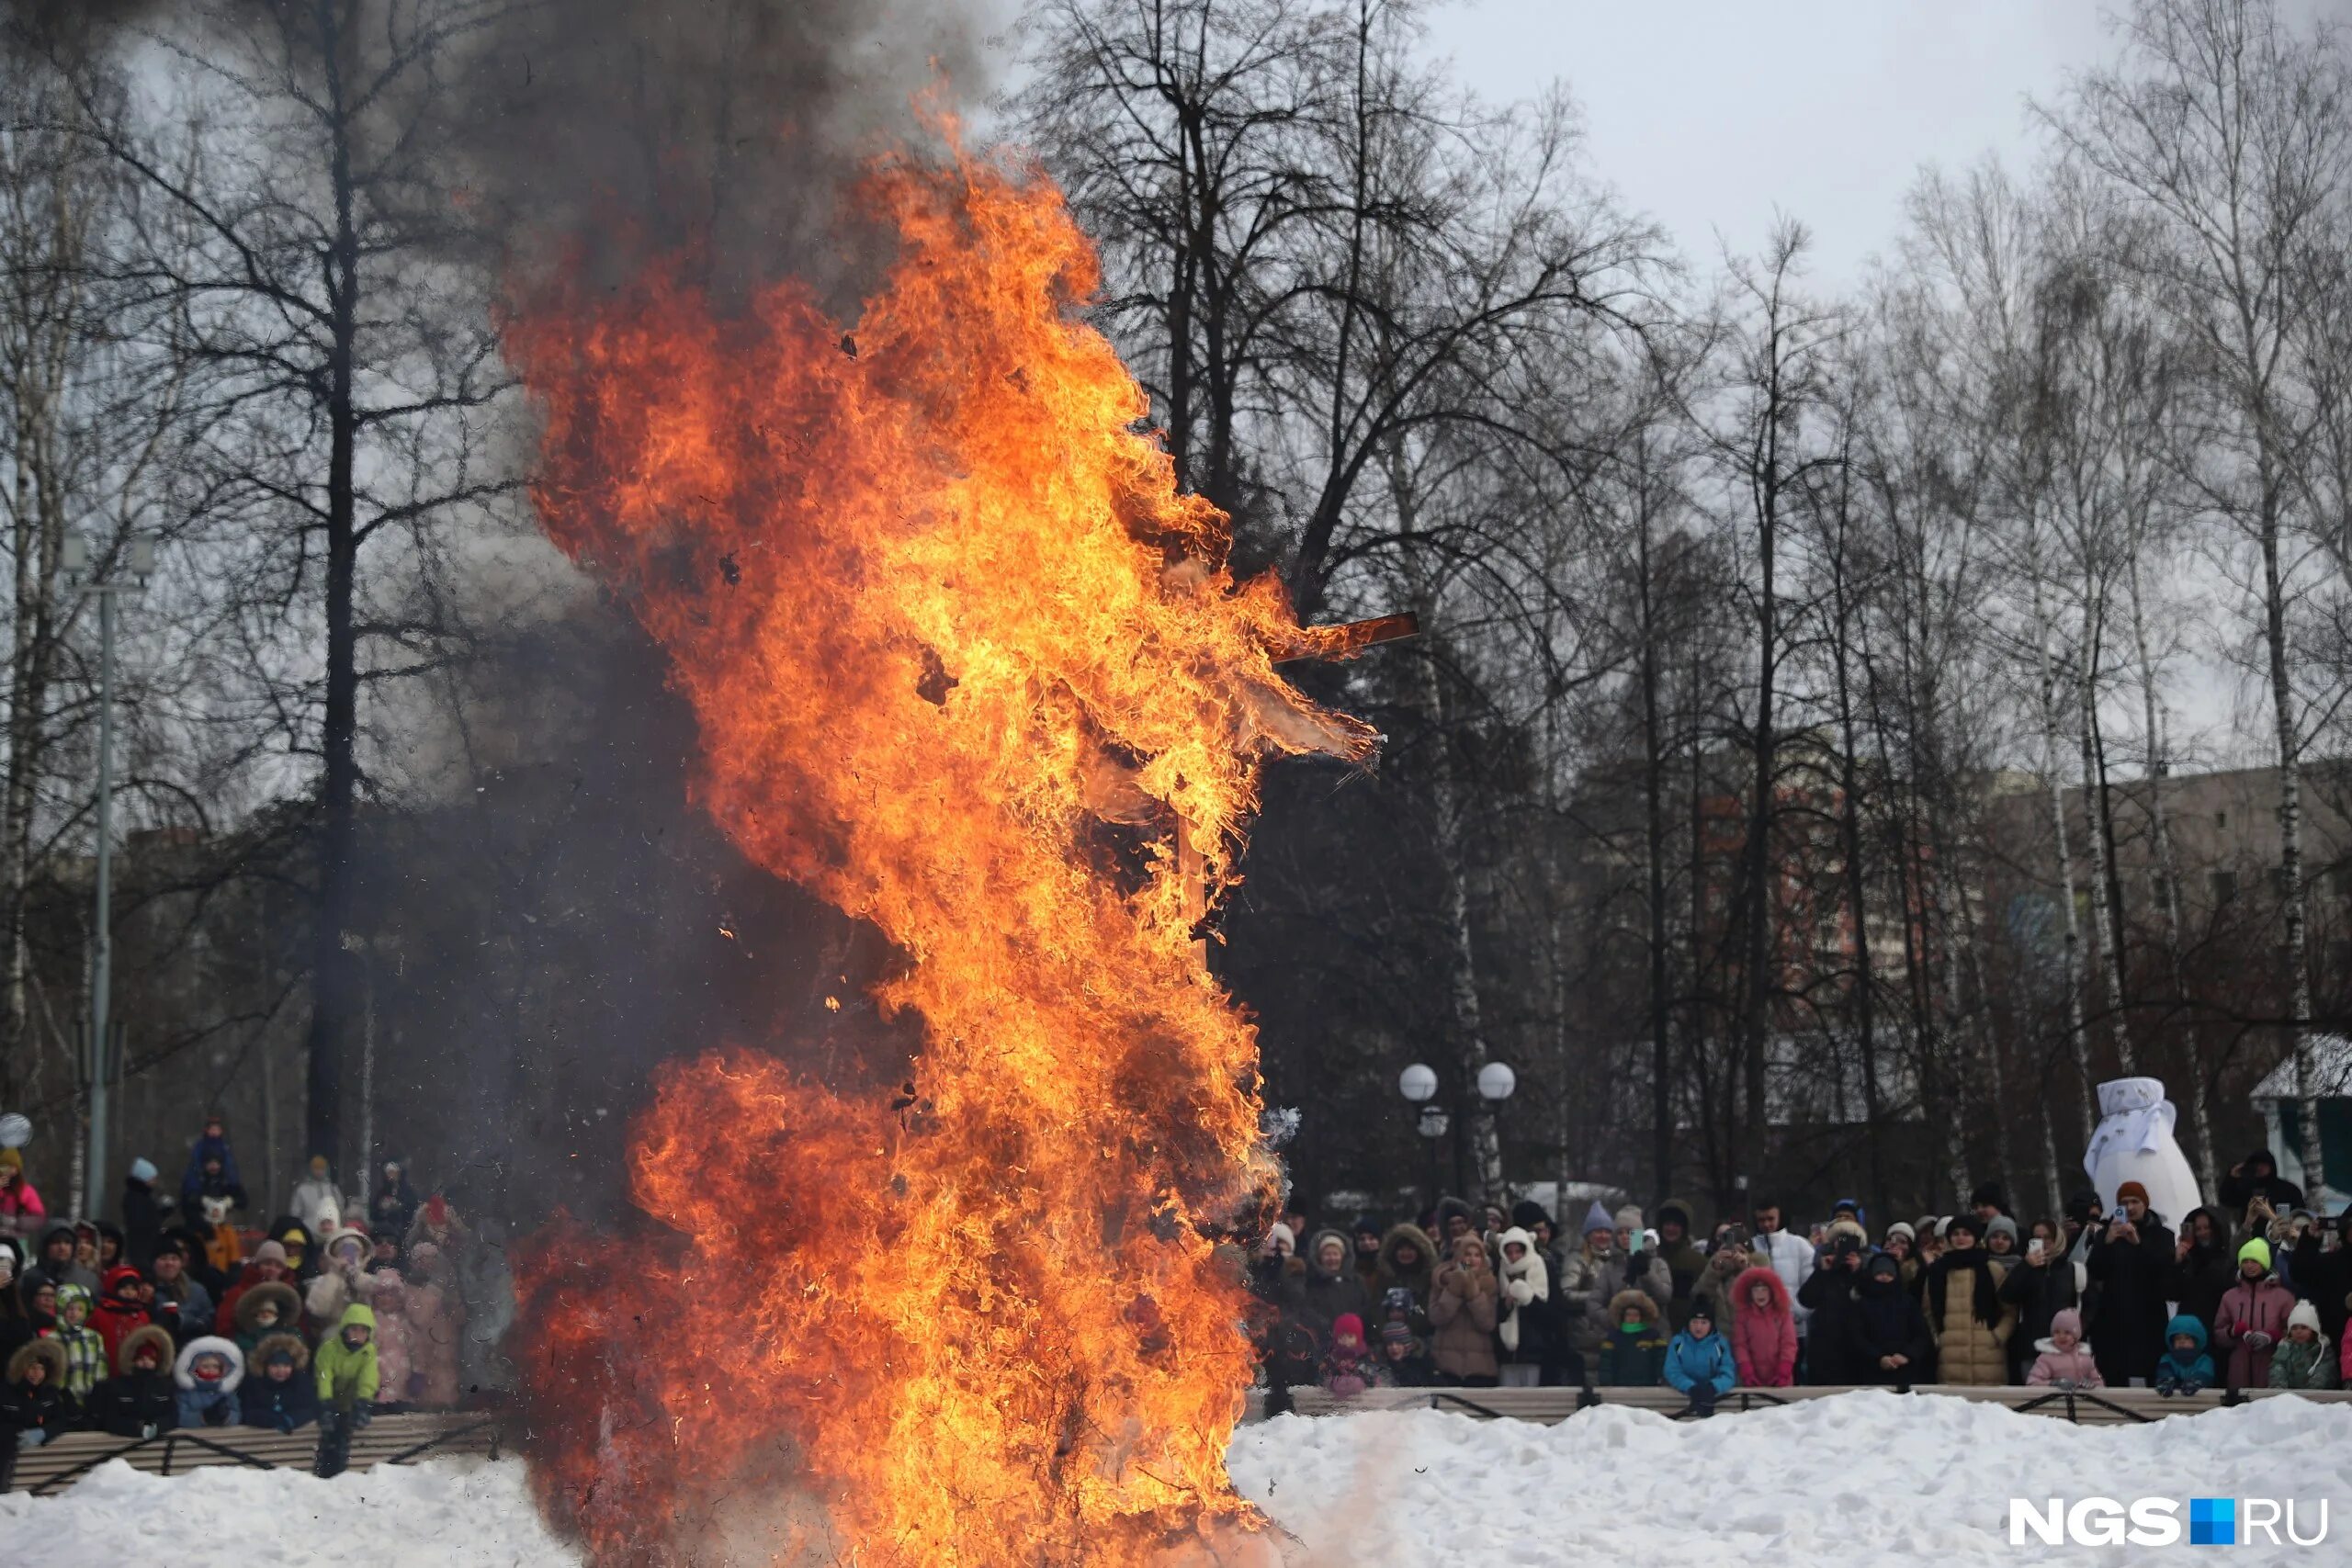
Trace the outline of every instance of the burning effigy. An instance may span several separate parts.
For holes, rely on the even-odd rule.
[[[874,995],[883,1016],[921,1020],[910,1081],[883,1092],[817,1082],[769,1041],[684,1043],[631,1134],[632,1199],[665,1229],[654,1248],[559,1223],[522,1259],[526,1398],[542,1506],[601,1563],[730,1561],[924,1566],[1266,1562],[1262,1523],[1227,1481],[1225,1454],[1252,1370],[1241,1283],[1216,1249],[1274,1195],[1250,1023],[1198,963],[1200,902],[1229,886],[1264,762],[1283,753],[1366,757],[1377,737],[1287,686],[1276,663],[1329,645],[1299,626],[1278,584],[1230,574],[1228,518],[1180,488],[1134,377],[1079,312],[1097,285],[1095,257],[1048,181],[1012,162],[961,152],[875,164],[851,199],[896,242],[888,269],[851,321],[790,280],[724,305],[696,288],[683,260],[618,288],[554,289],[514,315],[505,339],[545,420],[536,503],[550,537],[625,600],[662,649],[700,726],[699,801],[750,858],[880,931],[901,958]]]

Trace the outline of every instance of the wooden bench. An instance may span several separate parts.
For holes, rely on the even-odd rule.
[[[1438,1409],[1482,1418],[1517,1419],[1549,1425],[1566,1420],[1587,1405],[1585,1390],[1571,1388],[1423,1389],[1374,1388],[1345,1401],[1315,1387],[1292,1390],[1293,1407],[1298,1414],[1317,1416],[1401,1409]],[[2068,1394],[2042,1387],[1920,1385],[1910,1392],[1995,1404],[2088,1425],[2132,1425],[2222,1408],[2227,1397],[2222,1390],[2208,1390],[2192,1396],[2165,1398],[2148,1389],[2105,1390]],[[1718,1413],[1731,1414],[1809,1401],[1856,1391],[1843,1387],[1807,1386],[1781,1389],[1735,1389],[1716,1404]],[[1673,1417],[1688,1411],[1687,1396],[1662,1386],[1595,1389],[1591,1396],[1598,1404],[1652,1410]],[[2241,1402],[2294,1396],[2326,1403],[2352,1402],[2352,1391],[2296,1392],[2262,1389],[2243,1391]]]
[[[7,1490],[47,1495],[64,1488],[99,1465],[118,1457],[145,1473],[168,1476],[216,1466],[310,1470],[315,1461],[320,1429],[314,1425],[289,1434],[242,1427],[175,1430],[142,1440],[99,1433],[72,1433],[17,1454]],[[451,1454],[472,1453],[496,1458],[503,1445],[498,1413],[408,1413],[379,1416],[352,1437],[348,1468],[356,1471]]]

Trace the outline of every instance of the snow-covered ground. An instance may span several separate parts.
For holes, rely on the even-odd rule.
[[[2241,1543],[2223,1560],[2235,1566],[2341,1562],[2352,1542],[2352,1406],[2281,1399],[2141,1427],[2086,1428],[1961,1400],[1862,1393],[1693,1424],[1605,1406],[1553,1428],[1418,1410],[1314,1420],[1289,1416],[1241,1430],[1230,1461],[1238,1485],[1309,1549],[1305,1568],[1560,1568],[1624,1561],[1679,1568],[1812,1564],[2138,1563],[2167,1557],[2170,1548],[2010,1546],[2008,1497],[2117,1496],[2189,1496],[2293,1497],[2306,1535],[2319,1502],[2328,1503],[2328,1541],[2312,1548]],[[299,1473],[214,1469],[165,1482],[110,1464],[55,1499],[0,1495],[0,1563],[85,1568],[158,1562],[175,1568],[557,1568],[577,1561],[538,1526],[520,1463],[449,1460],[321,1482]]]

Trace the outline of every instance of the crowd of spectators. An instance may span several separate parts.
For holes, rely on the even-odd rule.
[[[1733,1388],[2017,1384],[2081,1392],[2135,1385],[2168,1395],[2212,1389],[2327,1389],[2352,1384],[2352,1207],[2330,1218],[2312,1213],[2265,1150],[2233,1167],[2214,1201],[2176,1220],[2152,1212],[2138,1182],[2123,1182],[2111,1207],[2085,1191],[2055,1216],[2019,1222],[1997,1184],[1977,1189],[1964,1212],[1871,1226],[1860,1202],[1844,1199],[1800,1235],[1771,1201],[1700,1231],[1690,1204],[1669,1199],[1649,1222],[1637,1207],[1592,1205],[1570,1233],[1534,1201],[1478,1206],[1450,1197],[1411,1221],[1360,1216],[1345,1226],[1315,1229],[1297,1213],[1272,1225],[1248,1265],[1262,1379],[1277,1409],[1294,1388],[1315,1384],[1343,1397],[1377,1386],[1671,1386],[1702,1415]]]
[[[468,1310],[458,1275],[475,1238],[441,1194],[421,1195],[399,1159],[383,1160],[366,1204],[346,1195],[325,1157],[311,1158],[287,1210],[258,1228],[224,1122],[212,1117],[191,1146],[175,1192],[146,1157],[132,1161],[120,1192],[120,1223],[55,1216],[26,1177],[17,1149],[0,1149],[0,1444],[20,1450],[82,1429],[137,1439],[174,1429],[242,1426],[290,1433],[317,1426],[330,1445],[381,1410],[456,1406]]]

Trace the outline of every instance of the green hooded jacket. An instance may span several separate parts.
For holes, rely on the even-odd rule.
[[[378,1348],[374,1341],[375,1318],[371,1307],[355,1303],[345,1307],[334,1333],[322,1341],[315,1354],[314,1364],[320,1398],[325,1404],[346,1412],[358,1404],[373,1402],[380,1386]],[[356,1324],[370,1330],[368,1341],[355,1350],[344,1342],[343,1330]]]

